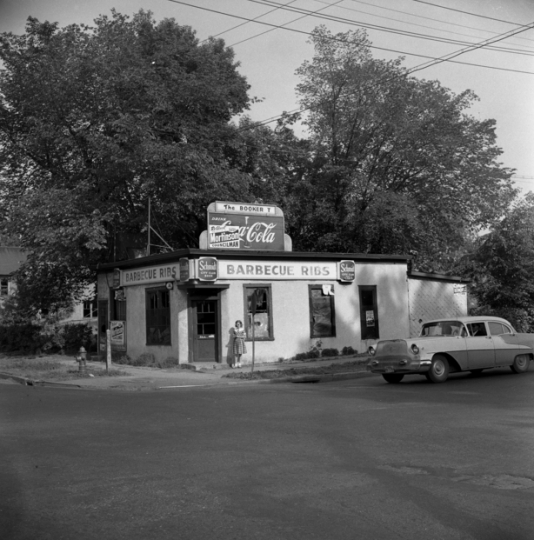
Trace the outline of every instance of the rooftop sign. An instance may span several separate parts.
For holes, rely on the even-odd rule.
[[[284,217],[282,211],[275,206],[258,204],[221,202],[217,201],[208,206],[207,249],[240,249],[279,251],[284,251]]]

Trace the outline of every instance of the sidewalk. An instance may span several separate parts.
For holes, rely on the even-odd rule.
[[[138,391],[169,390],[175,388],[284,383],[314,383],[371,376],[366,370],[367,357],[343,357],[312,361],[301,361],[278,363],[266,363],[254,365],[254,373],[263,372],[265,378],[247,379],[252,367],[248,365],[234,370],[226,365],[207,363],[187,364],[186,368],[163,369],[113,364],[111,369],[122,371],[124,375],[82,377],[65,381],[43,380],[32,380],[0,370],[0,383],[15,383],[33,386],[50,386],[68,388]],[[62,363],[71,371],[78,369],[78,364],[71,358],[58,356],[53,359]],[[88,371],[105,370],[105,363],[88,361],[87,365]],[[232,377],[224,377],[230,373]]]

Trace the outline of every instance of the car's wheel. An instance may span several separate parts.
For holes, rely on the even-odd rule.
[[[393,384],[397,384],[401,382],[404,377],[404,374],[392,373],[388,373],[386,374],[382,374],[383,378],[389,383]]]
[[[446,357],[441,355],[436,355],[433,359],[430,369],[425,375],[428,380],[433,383],[441,383],[446,381],[448,377],[449,373],[449,365],[448,361]]]
[[[528,355],[524,354],[525,355],[520,355],[516,356],[513,363],[510,367],[513,372],[518,374],[526,372],[528,370],[529,364],[530,359]]]

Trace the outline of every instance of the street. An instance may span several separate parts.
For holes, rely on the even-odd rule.
[[[0,536],[3,540],[170,539],[198,540],[260,539],[471,540],[534,540],[534,370],[532,366],[525,375],[515,375],[506,369],[484,372],[481,376],[453,375],[446,384],[430,385],[423,377],[406,378],[400,385],[387,385],[380,376],[322,384],[278,384],[215,388],[183,388],[149,392],[90,391],[0,384]]]

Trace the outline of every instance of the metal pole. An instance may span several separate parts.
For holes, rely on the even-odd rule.
[[[109,371],[111,364],[111,333],[109,329],[106,332],[107,347],[106,348],[107,353],[106,356],[106,372],[109,373]]]
[[[147,252],[147,256],[150,255],[151,235],[151,200],[149,197],[148,202],[148,235]]]
[[[255,312],[253,312],[252,317],[252,357],[251,374],[254,370],[255,356]]]

